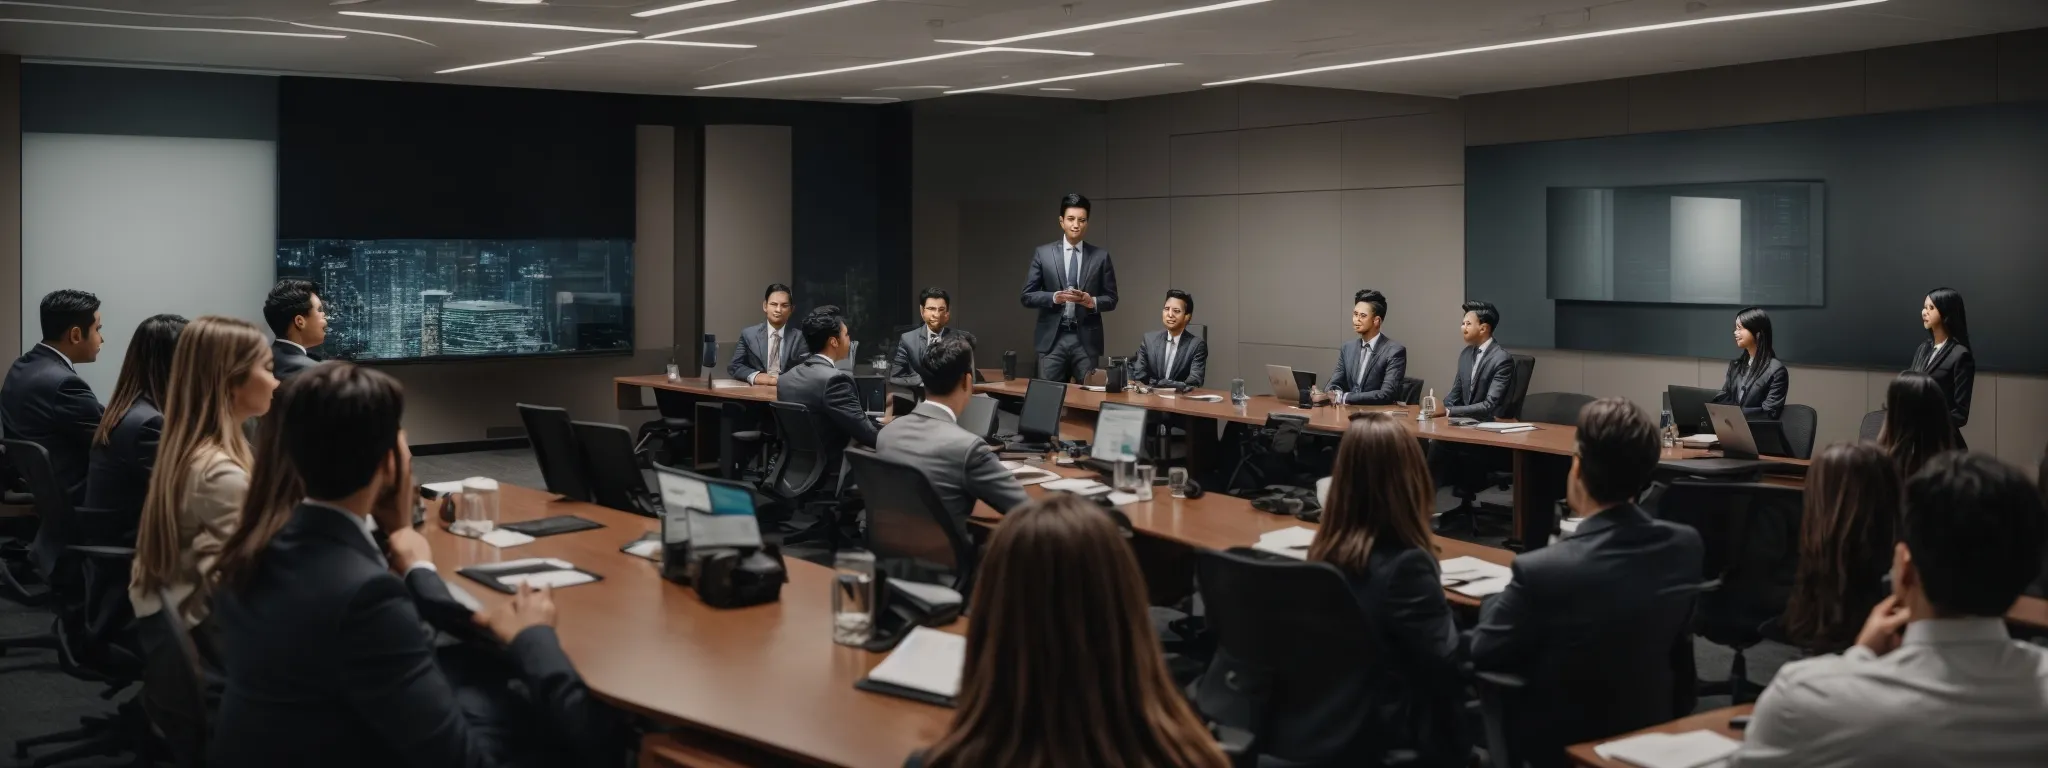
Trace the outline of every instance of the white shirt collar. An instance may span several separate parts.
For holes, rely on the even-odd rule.
[[[1181,333],[1175,333],[1169,330],[1166,337],[1168,342],[1176,345],[1178,341],[1185,333],[1184,329]]]
[[[58,355],[65,365],[75,373],[75,366],[68,356],[47,343],[39,342],[36,345],[49,349],[54,353]]]
[[[1477,356],[1483,356],[1492,347],[1494,339],[1488,338],[1479,345],[1477,349]]]
[[[944,412],[949,420],[957,423],[958,419],[957,415],[951,408],[940,402],[928,399],[923,402],[933,406]]]
[[[781,336],[786,328],[786,323],[784,327],[777,327],[771,324],[767,324],[763,323],[767,326],[767,334],[771,336]]]
[[[371,546],[373,550],[379,549],[374,538],[376,527],[375,521],[370,517],[362,516],[334,505],[309,499],[303,501],[303,505],[329,510],[347,516],[350,521],[361,529],[366,540]]]
[[[283,338],[279,338],[275,340],[280,343],[286,344],[296,348],[303,354],[309,353],[308,348],[296,342]]]
[[[1069,244],[1066,239],[1062,235],[1061,242],[1063,248],[1062,252],[1063,256],[1069,251],[1085,253],[1085,241],[1080,241]]]
[[[826,355],[822,353],[815,353],[809,357],[812,357],[822,361],[829,365],[836,365],[836,361],[830,358]]]
[[[1370,349],[1376,346],[1377,342],[1383,337],[1383,333],[1376,333],[1368,339],[1361,339],[1361,345],[1363,349]]]
[[[1906,645],[1938,645],[1956,643],[1981,642],[2008,643],[2012,640],[2002,617],[1971,617],[1954,619],[1930,619],[1911,622],[1906,627],[1902,643]]]

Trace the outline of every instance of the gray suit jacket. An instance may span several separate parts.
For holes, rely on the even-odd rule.
[[[929,344],[926,326],[920,325],[901,336],[893,352],[889,382],[900,386],[921,387],[926,371],[923,364]],[[941,338],[956,338],[961,333],[949,325],[941,330]]]
[[[768,367],[767,356],[769,348],[768,327],[765,322],[742,329],[727,370],[733,379],[748,381],[754,374],[766,371]],[[811,353],[798,327],[793,321],[784,325],[782,348],[780,350],[783,359],[780,368],[785,374]]]
[[[1496,339],[1488,349],[1486,356],[1479,366],[1476,382],[1471,378],[1477,347],[1468,346],[1461,352],[1453,386],[1443,402],[1448,416],[1472,418],[1490,422],[1496,418],[1498,409],[1507,403],[1507,397],[1513,381],[1514,369],[1510,354]]]
[[[1021,306],[1038,310],[1035,331],[1035,348],[1041,354],[1049,353],[1054,346],[1065,305],[1055,303],[1054,295],[1068,286],[1062,255],[1063,248],[1060,240],[1037,247],[1020,296]],[[1083,291],[1095,297],[1097,306],[1092,310],[1082,307],[1078,309],[1078,332],[1084,351],[1099,357],[1104,349],[1101,313],[1113,311],[1118,301],[1115,270],[1108,251],[1084,240],[1080,278],[1074,283]]]
[[[1401,383],[1406,371],[1406,351],[1403,345],[1383,334],[1377,340],[1378,346],[1363,378],[1356,376],[1360,355],[1364,350],[1363,342],[1349,342],[1341,348],[1337,367],[1330,379],[1330,388],[1344,390],[1346,404],[1365,405],[1384,405],[1394,403],[1400,392]]]
[[[957,425],[956,418],[935,402],[919,403],[911,413],[896,419],[880,430],[876,446],[879,455],[917,468],[927,477],[948,509],[963,525],[978,499],[1005,513],[1027,502],[1028,498],[1023,488],[988,445],[980,438]]]
[[[1178,384],[1190,388],[1199,388],[1204,384],[1207,354],[1206,342],[1202,338],[1184,330],[1172,369],[1166,369],[1167,331],[1163,329],[1144,334],[1139,350],[1132,361],[1131,379],[1152,386]]]
[[[838,467],[844,447],[852,440],[866,446],[875,446],[879,426],[868,416],[858,394],[852,373],[840,369],[818,356],[809,356],[782,372],[777,381],[777,401],[806,405],[818,425],[828,467]]]

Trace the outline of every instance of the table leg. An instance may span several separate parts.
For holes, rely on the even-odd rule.
[[[648,408],[643,403],[640,386],[621,382],[615,382],[615,406],[619,411],[642,410]]]
[[[1513,535],[1506,543],[1507,548],[1521,551],[1543,547],[1556,527],[1553,510],[1556,501],[1565,497],[1565,480],[1569,465],[1566,458],[1522,450],[1513,451]]]

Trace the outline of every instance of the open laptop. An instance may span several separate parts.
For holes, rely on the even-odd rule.
[[[1719,389],[1714,389],[1675,385],[1670,385],[1667,389],[1670,406],[1674,420],[1681,434],[1689,435],[1700,433],[1700,425],[1704,422],[1711,424],[1707,411],[1706,406],[1719,395]],[[1720,434],[1716,431],[1708,430],[1712,434]]]
[[[1314,389],[1316,374],[1308,371],[1295,371],[1290,366],[1268,364],[1266,368],[1270,388],[1276,398],[1289,402],[1299,402],[1301,391]]]
[[[996,429],[997,402],[993,397],[985,394],[976,394],[969,398],[968,402],[958,422],[963,429],[985,440],[993,436]]]

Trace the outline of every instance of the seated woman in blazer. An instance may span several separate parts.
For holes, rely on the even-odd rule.
[[[1809,470],[1800,531],[1799,555],[1793,590],[1782,618],[1786,639],[1809,653],[1839,653],[1854,644],[1860,628],[1872,609],[1888,594],[1883,581],[1890,571],[1901,501],[1901,477],[1891,456],[1876,443],[1862,442],[1833,444],[1816,455]]]
[[[1730,362],[1723,387],[1712,402],[1741,406],[1747,419],[1777,420],[1781,418],[1789,387],[1789,371],[1774,355],[1772,324],[1768,313],[1760,307],[1749,307],[1740,311],[1736,317],[1734,335],[1736,344],[1744,353]]]
[[[1934,379],[1946,397],[1950,419],[1958,432],[1957,447],[1966,448],[1959,431],[1968,423],[1976,367],[1970,347],[1963,296],[1953,288],[1935,288],[1923,300],[1921,320],[1930,337],[1915,350],[1910,370],[1927,374]]]
[[[112,512],[125,541],[132,544],[146,498],[165,419],[158,404],[166,400],[177,338],[189,321],[178,314],[159,314],[143,320],[132,335],[117,382],[92,441],[84,507]]]

